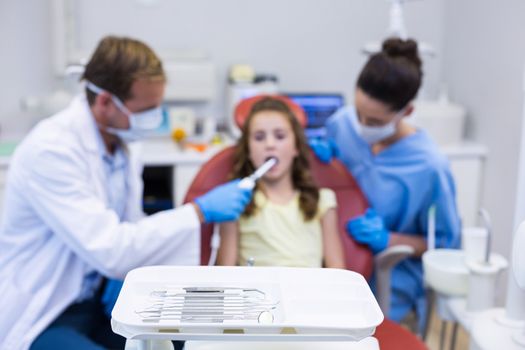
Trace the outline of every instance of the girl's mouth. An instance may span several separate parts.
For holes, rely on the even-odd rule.
[[[274,164],[267,170],[270,171],[275,168],[278,164],[279,163],[279,159],[277,157],[273,156],[269,156],[265,158],[265,163],[272,159],[274,160]]]

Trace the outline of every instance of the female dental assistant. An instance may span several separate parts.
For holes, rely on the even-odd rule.
[[[17,148],[11,160],[6,188],[4,210],[0,231],[0,349],[88,349],[123,348],[123,338],[112,333],[109,320],[104,314],[100,298],[104,277],[123,279],[128,271],[139,266],[159,264],[197,264],[199,259],[199,230],[201,222],[218,222],[236,220],[251,198],[251,191],[239,188],[235,181],[220,186],[182,207],[144,217],[141,208],[142,190],[141,169],[136,147],[128,142],[142,138],[160,125],[161,119],[160,105],[163,98],[165,77],[161,62],[151,49],[142,42],[128,38],[106,37],[99,44],[85,68],[86,91],[75,99],[66,109],[38,124]]]
[[[326,142],[310,142],[314,152],[323,160],[329,160],[338,149],[338,157],[350,170],[368,199],[370,207],[364,215],[348,221],[347,230],[354,239],[369,246],[375,254],[390,246],[403,244],[415,247],[416,257],[404,260],[392,270],[392,298],[389,318],[400,322],[411,309],[417,311],[419,320],[424,320],[425,308],[421,260],[420,256],[426,249],[428,211],[434,204],[436,209],[436,243],[438,247],[457,247],[459,243],[460,224],[455,201],[455,189],[447,159],[438,151],[437,147],[424,130],[417,129],[403,120],[413,112],[412,102],[420,86],[422,77],[421,61],[418,55],[417,44],[412,40],[388,39],[383,44],[382,51],[371,56],[359,75],[355,95],[355,106],[348,106],[341,109],[328,120],[327,127],[328,138],[333,146]]]

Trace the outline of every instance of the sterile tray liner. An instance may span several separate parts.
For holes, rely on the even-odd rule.
[[[307,340],[358,341],[372,335],[377,327],[383,320],[383,315],[365,279],[359,274],[351,271],[338,269],[266,267],[224,267],[206,266],[190,267],[168,266],[153,266],[135,269],[128,273],[112,314],[112,327],[114,332],[130,339],[219,340]],[[151,304],[150,292],[167,288],[202,287],[206,286],[256,288],[264,292],[269,300],[278,301],[276,309],[272,310],[275,321],[271,324],[261,324],[251,321],[229,321],[222,323],[202,323],[182,322],[178,320],[163,320],[157,323],[147,323],[135,312]]]

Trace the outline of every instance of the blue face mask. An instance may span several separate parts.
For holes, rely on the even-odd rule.
[[[111,93],[111,97],[118,109],[128,116],[130,125],[129,129],[122,129],[104,126],[105,131],[114,135],[115,135],[125,142],[132,142],[151,137],[156,129],[162,124],[163,118],[163,111],[161,106],[134,113],[129,111],[122,101],[117,97]],[[88,81],[85,86],[94,93],[99,94],[107,91],[100,88],[94,84]]]

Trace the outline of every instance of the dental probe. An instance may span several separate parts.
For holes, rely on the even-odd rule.
[[[253,173],[251,175],[244,178],[239,182],[238,186],[241,188],[249,189],[253,189],[255,186],[256,181],[260,178],[267,172],[275,165],[277,164],[277,160],[275,157],[271,157],[273,158],[270,158],[264,163]]]

